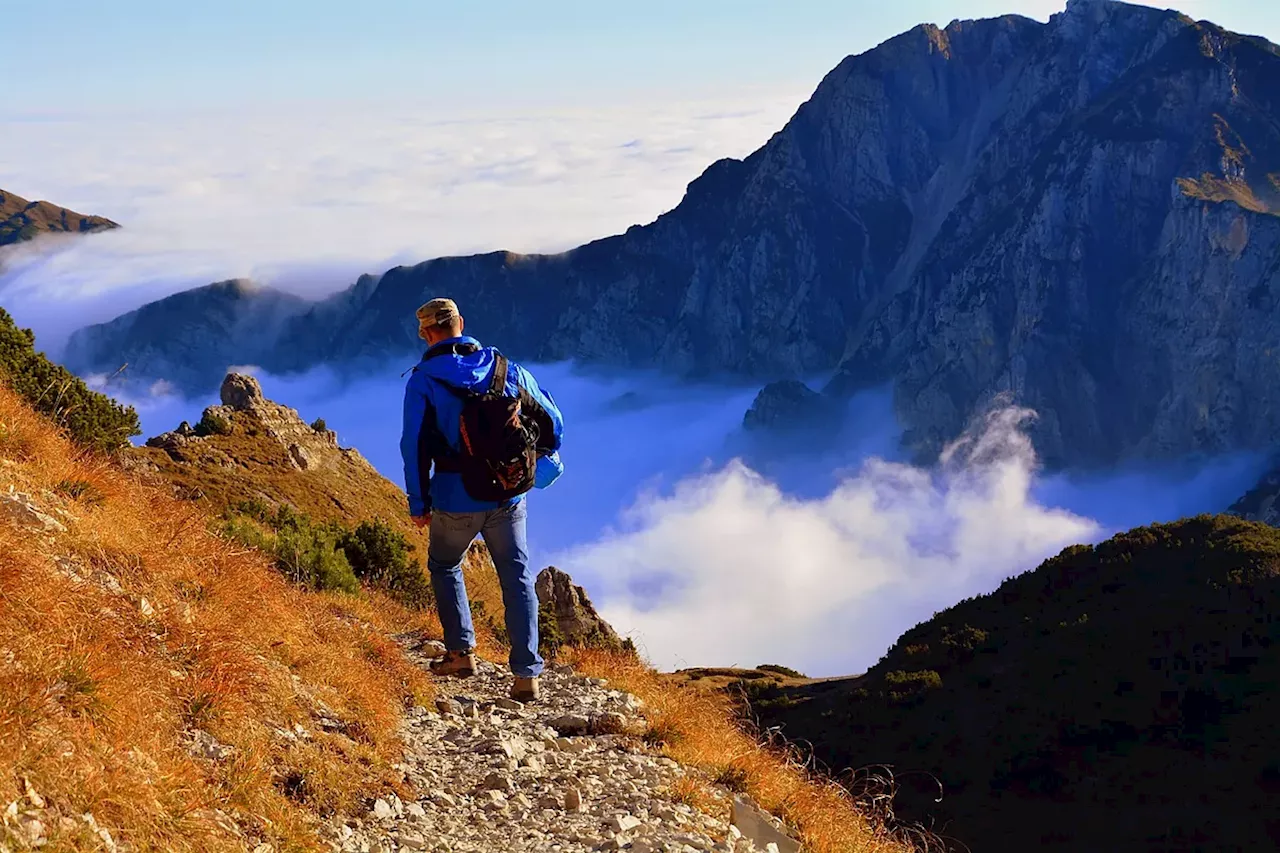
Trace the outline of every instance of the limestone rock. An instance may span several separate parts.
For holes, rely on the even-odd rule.
[[[232,373],[228,373],[224,378],[220,390],[220,398],[223,405],[238,411],[251,411],[263,405],[266,401],[259,381],[251,375]]]
[[[31,495],[20,492],[11,491],[7,493],[0,493],[0,519],[5,519],[18,526],[43,533],[57,533],[65,531],[65,526],[42,508]]]
[[[735,796],[732,803],[731,824],[739,830],[745,838],[750,839],[756,846],[767,849],[774,844],[779,853],[800,853],[800,843],[793,839],[770,817],[742,796]]]
[[[547,567],[538,574],[535,585],[540,607],[549,610],[554,620],[562,642],[573,645],[593,645],[617,648],[623,643],[612,627],[597,613],[584,588],[574,584],[568,574],[554,567]]]

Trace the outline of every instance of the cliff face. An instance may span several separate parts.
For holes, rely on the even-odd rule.
[[[44,201],[32,202],[0,189],[0,247],[32,239],[45,233],[86,233],[117,228],[119,224],[98,216],[86,216]]]
[[[1126,456],[1164,456],[1270,444],[1280,435],[1272,304],[1280,295],[1280,121],[1280,57],[1275,46],[1168,12],[1098,0],[1075,0],[1047,25],[1019,17],[918,27],[833,69],[784,129],[745,161],[720,160],[690,185],[681,204],[652,223],[556,256],[481,255],[396,268],[289,319],[276,339],[261,345],[259,363],[273,371],[406,355],[418,348],[412,310],[429,296],[450,295],[461,301],[472,331],[524,359],[566,358],[663,369],[685,375],[729,372],[776,380],[837,368],[828,392],[838,395],[890,380],[911,445],[926,452],[958,433],[968,418],[1004,391],[1041,412],[1036,443],[1057,464],[1101,464]],[[76,367],[91,370],[143,349],[158,366],[179,363],[184,344],[171,329],[135,335],[124,317],[77,338]]]

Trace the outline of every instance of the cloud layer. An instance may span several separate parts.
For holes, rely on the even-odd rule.
[[[28,198],[45,198],[75,210],[107,216],[125,226],[117,232],[23,247],[0,260],[0,301],[56,344],[73,326],[99,321],[176,290],[233,277],[248,277],[308,294],[324,294],[349,284],[358,274],[441,255],[506,248],[518,251],[555,251],[647,221],[679,202],[685,186],[716,158],[749,154],[785,123],[807,92],[766,90],[713,101],[666,101],[593,109],[563,109],[513,116],[422,113],[408,107],[293,107],[285,113],[196,114],[144,118],[96,117],[0,122],[0,187]]]
[[[785,663],[822,676],[859,670],[873,663],[904,629],[962,598],[994,588],[1003,578],[1032,566],[1068,544],[1097,538],[1101,524],[1067,511],[1039,505],[1032,493],[1036,460],[1029,441],[1020,429],[1030,412],[1008,409],[996,412],[946,450],[936,468],[925,469],[872,457],[846,476],[830,493],[815,499],[796,499],[737,460],[717,471],[683,481],[671,494],[644,500],[629,512],[629,530],[572,552],[563,562],[567,569],[597,576],[605,614],[620,630],[634,635],[652,660],[664,667]]]

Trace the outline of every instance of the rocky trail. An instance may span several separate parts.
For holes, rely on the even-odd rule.
[[[605,681],[577,675],[567,666],[549,668],[542,681],[542,700],[526,706],[507,698],[512,679],[507,669],[481,660],[474,678],[442,681],[434,708],[416,707],[407,715],[401,732],[407,749],[400,769],[419,799],[404,802],[393,795],[376,800],[365,817],[332,822],[327,832],[333,851],[368,853],[423,850],[438,853],[629,850],[641,853],[664,851],[783,851],[800,849],[750,804],[724,790],[711,790],[732,817],[727,822],[680,801],[672,790],[688,772],[672,760],[654,753],[637,734],[644,730],[643,707],[637,698],[610,688]],[[401,636],[407,654],[421,667],[444,650],[437,643]]]

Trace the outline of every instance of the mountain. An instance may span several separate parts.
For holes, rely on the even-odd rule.
[[[305,299],[242,280],[229,280],[185,291],[148,304],[105,325],[92,326],[73,335],[64,354],[65,362],[82,373],[95,372],[89,366],[110,374],[126,366],[129,375],[163,379],[181,388],[206,390],[217,387],[229,367],[269,362],[284,323],[311,305]],[[127,347],[116,346],[119,340],[131,341]]]
[[[746,159],[717,161],[690,185],[681,203],[655,221],[557,255],[484,254],[398,267],[291,317],[269,341],[245,331],[202,354],[211,364],[192,371],[188,329],[137,323],[135,313],[78,334],[72,365],[98,371],[127,361],[155,376],[180,376],[201,387],[244,350],[272,372],[409,356],[418,348],[412,310],[429,296],[458,298],[473,331],[524,360],[569,358],[690,375],[733,373],[771,381],[835,371],[826,393],[836,398],[890,381],[909,447],[926,454],[960,432],[969,418],[1005,395],[1040,412],[1034,436],[1041,454],[1053,465],[1087,465],[1269,446],[1280,437],[1280,362],[1270,356],[1280,328],[1280,47],[1172,12],[1102,0],[1073,0],[1046,24],[1016,16],[921,26],[838,64],[782,130]]]
[[[87,233],[118,228],[119,224],[98,216],[88,216],[42,201],[31,202],[0,189],[0,247],[32,239],[44,233]]]
[[[986,595],[962,602],[905,633],[880,661],[860,678],[791,686],[748,681],[746,692],[759,723],[808,748],[833,773],[887,766],[900,786],[896,807],[899,818],[926,823],[978,853],[1012,850],[1065,851],[1096,850],[1224,851],[1273,849],[1280,838],[1280,815],[1273,806],[1280,787],[1280,738],[1272,722],[1280,673],[1280,529],[1220,515],[1129,531],[1095,547],[1077,545]]]

